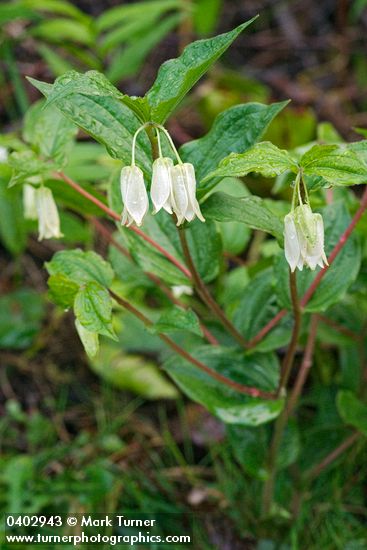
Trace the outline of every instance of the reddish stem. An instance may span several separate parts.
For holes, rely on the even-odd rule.
[[[308,480],[312,480],[319,476],[322,472],[324,470],[335,460],[357,441],[361,435],[358,433],[354,433],[343,442],[335,449],[329,454],[318,464],[311,469],[306,473],[306,477]]]
[[[338,242],[332,251],[328,259],[329,266],[324,267],[316,276],[312,283],[300,301],[301,306],[304,307],[309,301],[313,295],[330,266],[333,262],[346,243],[353,230],[367,208],[367,185],[360,204],[360,206],[350,224],[340,237]],[[260,330],[258,334],[253,337],[248,343],[248,347],[253,347],[260,341],[261,341],[268,332],[273,329],[288,312],[286,309],[281,309],[271,321]]]
[[[54,172],[54,177],[62,180],[83,196],[93,203],[102,210],[110,217],[116,221],[121,221],[121,216],[80,186],[74,181],[62,172]],[[183,273],[186,277],[191,278],[191,272],[173,256],[150,237],[141,230],[134,226],[130,226],[129,229],[137,234],[163,255]]]
[[[107,229],[97,218],[90,218],[91,222],[100,234],[104,236],[107,241],[126,257],[131,260],[132,258],[128,250],[123,247],[112,235],[109,229]],[[144,272],[147,277],[158,286],[167,297],[176,305],[187,310],[188,306],[176,298],[171,291],[155,274],[148,272]],[[200,320],[199,322],[203,334],[210,344],[215,345],[219,345],[218,341],[214,336]]]
[[[192,356],[167,336],[159,332],[158,335],[169,347],[186,360],[213,378],[234,390],[238,392],[255,398],[272,399],[276,397],[273,393],[267,392],[254,387],[243,385],[228,378],[217,372]],[[120,305],[141,320],[145,326],[149,327],[153,326],[153,322],[131,304],[110,290],[111,297]]]

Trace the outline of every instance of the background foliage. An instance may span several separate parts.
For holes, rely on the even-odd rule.
[[[365,2],[312,4],[306,15],[300,3],[250,3],[165,0],[131,3],[42,1],[18,0],[0,4],[2,81],[0,190],[1,288],[0,328],[1,450],[1,505],[3,510],[33,513],[44,511],[169,511],[202,513],[204,519],[196,540],[199,548],[365,549],[366,545],[365,437],[367,432],[366,377],[366,216],[362,217],[311,296],[302,302],[303,313],[289,394],[305,364],[304,350],[312,347],[312,367],[302,395],[285,428],[275,461],[268,457],[275,422],[284,407],[284,395],[274,396],[294,324],[283,242],[283,216],[289,211],[293,174],[302,169],[314,209],[324,214],[326,254],[331,254],[359,208],[367,173],[365,98]],[[195,221],[184,229],[196,270],[234,329],[230,333],[202,300],[202,289],[180,269],[187,261],[173,221],[164,213],[147,217],[141,229],[170,254],[165,256],[134,232],[123,230],[109,219],[105,210],[122,211],[118,180],[121,163],[130,164],[132,136],[142,122],[166,123],[185,161],[194,163],[205,224]],[[40,178],[52,189],[60,211],[63,239],[37,242],[36,223],[23,218],[22,184],[38,185]],[[136,159],[149,182],[152,161],[151,136],[140,133]],[[211,374],[170,352],[158,335],[163,333],[211,370]],[[117,293],[152,321],[147,329],[112,298]],[[233,382],[271,395],[247,396],[212,376],[214,372]],[[296,277],[301,301],[316,275],[305,270]],[[264,510],[261,494],[276,471],[273,504]],[[85,353],[75,329],[75,319],[93,335],[83,338]],[[280,322],[260,339],[257,335],[278,314]],[[195,38],[210,40],[182,50]],[[82,194],[66,183],[70,180],[81,186]],[[345,444],[345,449],[329,462],[330,455]],[[203,325],[218,344],[211,346]],[[259,10],[261,18],[250,21]]]

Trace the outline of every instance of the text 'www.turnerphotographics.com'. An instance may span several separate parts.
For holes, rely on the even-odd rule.
[[[63,514],[50,516],[40,515],[7,514],[5,518],[5,538],[9,545],[29,544],[44,545],[68,545],[79,546],[104,543],[112,546],[119,545],[141,546],[155,544],[193,546],[193,515],[163,514],[75,514],[69,515]]]

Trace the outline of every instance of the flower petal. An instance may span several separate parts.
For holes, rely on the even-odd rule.
[[[151,198],[155,209],[154,213],[156,213],[168,203],[168,207],[170,210],[169,200],[171,192],[172,184],[171,168],[173,167],[173,161],[169,158],[158,158],[153,162],[152,173],[152,180],[150,192]]]
[[[295,222],[292,213],[285,216],[284,223],[284,234],[285,256],[287,261],[290,266],[292,272],[294,272],[299,263],[301,259],[301,251],[299,239],[296,228]],[[303,261],[302,264],[303,267]]]
[[[184,220],[186,216],[188,205],[188,198],[185,179],[185,172],[181,164],[171,167],[172,184],[172,188],[171,199],[172,208],[177,217],[177,225],[180,225]]]

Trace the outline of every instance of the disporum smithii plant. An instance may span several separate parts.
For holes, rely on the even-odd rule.
[[[331,134],[290,152],[262,139],[273,119],[286,107],[287,101],[266,105],[258,103],[238,104],[220,113],[207,134],[176,149],[167,127],[168,119],[193,86],[252,21],[227,33],[188,45],[179,58],[164,62],[154,83],[144,97],[131,97],[117,90],[101,72],[67,72],[52,84],[28,79],[46,98],[32,107],[25,118],[24,140],[10,143],[2,162],[10,167],[9,186],[24,185],[24,217],[39,220],[39,239],[62,238],[63,214],[73,210],[86,219],[111,245],[108,260],[90,250],[68,249],[57,252],[48,263],[50,298],[63,309],[73,309],[77,331],[92,364],[104,354],[112,360],[127,345],[124,334],[138,321],[141,333],[146,330],[146,349],[185,395],[204,406],[223,422],[253,498],[253,512],[244,529],[255,534],[261,523],[261,532],[276,538],[284,525],[302,521],[301,509],[320,474],[326,484],[334,483],[328,467],[352,446],[359,453],[367,430],[367,406],[364,402],[363,361],[349,374],[339,366],[327,368],[330,384],[310,394],[306,403],[299,399],[311,375],[320,381],[325,375],[316,365],[329,352],[321,347],[341,333],[336,345],[345,356],[354,344],[353,323],[364,327],[367,305],[365,281],[366,247],[361,246],[360,235],[367,232],[361,220],[367,206],[367,191],[351,190],[347,187],[367,183],[367,141],[345,143]],[[92,170],[103,170],[103,178],[90,176],[77,182],[76,169],[71,161],[78,127],[107,149],[108,156],[99,148],[101,164],[91,159]],[[252,190],[262,178],[275,178],[274,197],[265,199],[250,193],[244,178],[251,174]],[[259,241],[250,239],[252,230],[264,237],[250,264],[235,260]],[[323,424],[324,399],[335,412],[332,426]],[[357,335],[358,346],[367,353],[363,333]],[[146,300],[153,291],[155,300]]]

